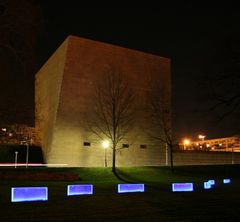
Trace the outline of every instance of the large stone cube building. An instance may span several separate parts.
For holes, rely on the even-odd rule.
[[[67,164],[67,166],[74,167],[104,166],[105,160],[105,151],[102,147],[101,140],[92,136],[90,131],[86,130],[85,125],[85,114],[91,110],[92,92],[92,85],[97,81],[101,81],[100,77],[108,65],[113,66],[117,69],[126,74],[128,83],[135,90],[138,105],[138,109],[140,113],[131,133],[122,141],[120,145],[125,144],[126,149],[122,149],[117,153],[116,160],[116,166],[155,166],[165,164],[165,144],[156,143],[150,140],[146,134],[147,122],[144,116],[144,106],[147,102],[146,92],[150,90],[149,77],[158,81],[164,89],[170,92],[171,80],[169,59],[121,47],[77,37],[73,36],[69,36],[43,66],[36,75],[35,91],[36,113],[36,128],[40,138],[41,145],[43,150],[45,162],[51,164]],[[111,148],[107,152],[108,166],[111,166],[112,157]]]

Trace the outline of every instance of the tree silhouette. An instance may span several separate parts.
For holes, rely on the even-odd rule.
[[[170,154],[170,166],[173,173],[173,141],[172,137],[171,118],[171,95],[170,90],[166,89],[168,88],[161,87],[161,83],[156,80],[154,81],[150,81],[149,86],[150,84],[150,89],[148,92],[148,101],[146,105],[147,117],[147,119],[149,123],[148,135],[153,139],[161,143],[165,144],[167,149],[166,152]]]
[[[133,126],[135,109],[134,104],[134,94],[127,81],[124,74],[118,70],[114,69],[113,67],[109,67],[103,75],[100,81],[98,81],[94,84],[94,88],[93,103],[92,108],[88,116],[88,126],[91,132],[98,136],[101,140],[107,139],[110,143],[112,150],[112,171],[116,174],[116,151],[123,148],[118,147],[119,142],[124,138]]]
[[[225,124],[229,123],[234,120],[234,127],[231,123],[231,128],[235,127],[237,131],[240,129],[235,126],[237,126],[236,121],[239,121],[240,109],[240,72],[240,36],[236,36],[233,38],[227,38],[226,42],[218,56],[213,63],[212,67],[210,71],[204,81],[205,92],[205,96],[210,105],[208,105],[208,110],[211,110],[217,117],[218,122],[226,122]]]

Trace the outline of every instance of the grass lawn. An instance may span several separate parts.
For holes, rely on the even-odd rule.
[[[112,221],[116,222],[121,221],[125,222],[177,221],[239,221],[238,216],[240,205],[240,166],[225,165],[227,166],[195,166],[177,167],[174,174],[170,173],[168,169],[163,167],[118,168],[118,175],[123,181],[120,180],[113,175],[110,168],[60,168],[42,169],[32,168],[24,169],[32,172],[45,171],[71,173],[77,173],[81,176],[81,181],[42,181],[0,180],[0,221],[69,221]],[[37,202],[11,203],[10,192],[12,186],[48,186],[49,190],[49,200],[46,202]],[[66,186],[69,184],[94,184],[94,195],[84,196],[78,196],[66,197]],[[146,189],[145,193],[116,194],[117,183],[128,183],[145,183]],[[171,192],[171,182],[194,182],[194,192],[190,193],[175,193]],[[216,185],[210,190],[203,190],[203,182],[210,179],[216,179]],[[232,178],[232,184],[223,184],[221,180],[225,178]],[[17,169],[11,169],[24,173],[24,171]],[[2,171],[9,169],[0,169]]]

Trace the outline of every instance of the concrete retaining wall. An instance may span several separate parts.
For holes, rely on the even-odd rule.
[[[240,153],[222,152],[212,152],[194,151],[176,151],[173,153],[173,157],[174,165],[213,165],[232,164],[240,164]]]

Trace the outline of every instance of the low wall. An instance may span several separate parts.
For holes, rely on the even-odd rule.
[[[232,164],[240,164],[240,153],[222,152],[214,152],[194,151],[174,151],[173,154],[173,163],[175,166],[180,165],[213,165]]]

